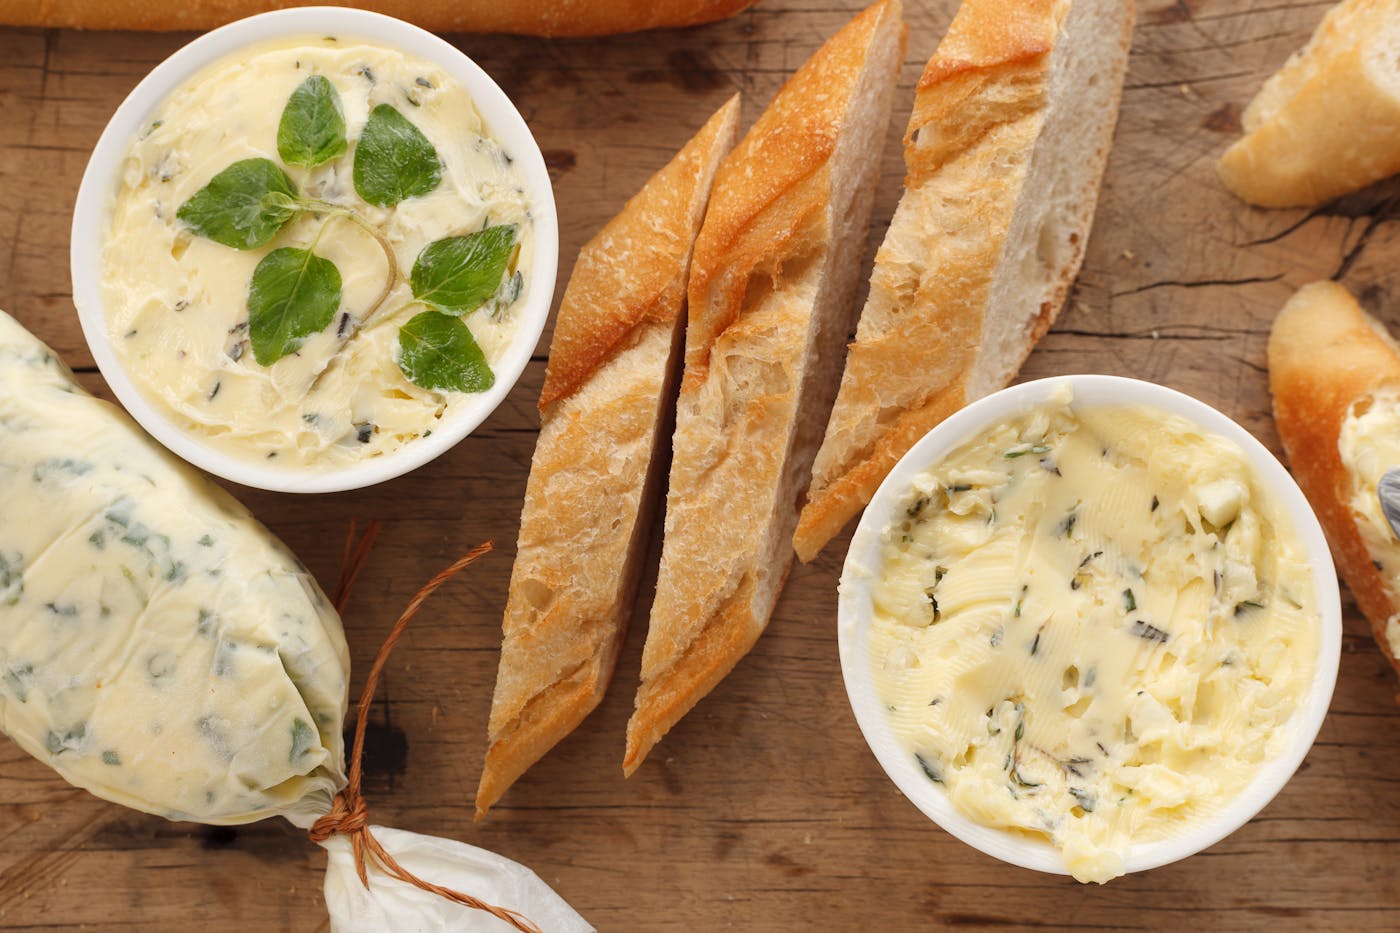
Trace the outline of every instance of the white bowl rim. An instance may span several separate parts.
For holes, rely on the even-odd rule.
[[[111,390],[142,427],[168,449],[199,468],[242,485],[280,492],[319,493],[361,488],[400,476],[438,457],[474,431],[503,401],[531,359],[552,308],[558,261],[558,224],[551,182],[539,147],[519,111],[492,78],[466,54],[434,34],[393,17],[345,7],[301,7],[263,13],[230,23],[196,38],[159,64],[134,88],[113,115],[94,148],[78,190],[71,231],[70,263],[73,297],[89,349]],[[154,111],[178,86],[214,62],[255,42],[299,35],[334,35],[398,48],[436,63],[464,85],[493,134],[511,154],[530,193],[535,230],[535,257],[529,272],[527,299],[517,314],[517,331],[495,369],[495,384],[434,426],[431,436],[419,438],[389,454],[337,468],[270,466],[232,456],[207,445],[146,398],[131,379],[112,348],[100,286],[102,247],[111,198],[129,145]]]
[[[1321,618],[1317,665],[1309,694],[1286,725],[1292,735],[1282,753],[1262,765],[1255,777],[1229,805],[1176,836],[1132,845],[1125,860],[1126,874],[1156,868],[1204,850],[1243,826],[1268,804],[1293,775],[1311,747],[1329,707],[1338,670],[1342,629],[1338,584],[1328,544],[1308,502],[1281,463],[1244,428],[1209,405],[1176,390],[1140,380],[1105,375],[1079,374],[1040,379],[1001,390],[966,406],[935,427],[899,461],[876,492],[858,524],[844,564],[839,587],[838,638],[843,679],[860,731],[888,776],[913,804],[947,832],[986,854],[1017,866],[1055,874],[1068,875],[1059,851],[1048,842],[977,823],[954,808],[943,789],[926,779],[896,740],[885,711],[876,694],[868,647],[871,612],[871,581],[877,571],[882,534],[897,505],[917,475],[989,425],[1047,402],[1064,383],[1072,387],[1074,406],[1145,405],[1188,418],[1203,429],[1236,442],[1293,523],[1313,572]]]

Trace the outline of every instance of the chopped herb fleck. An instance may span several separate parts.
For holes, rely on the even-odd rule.
[[[1137,620],[1132,623],[1130,634],[1148,641],[1164,644],[1169,640],[1169,633],[1151,624],[1141,620]]]
[[[28,698],[28,682],[33,676],[33,665],[26,663],[7,669],[2,679],[20,703],[26,703]]]
[[[941,784],[944,783],[941,775],[931,763],[921,754],[915,753],[916,760],[927,777],[935,783]]]
[[[968,491],[972,489],[972,485],[964,483],[965,484],[957,484],[946,487],[946,492],[951,495],[952,494]]]
[[[1149,511],[1154,513],[1158,508],[1160,504],[1159,498],[1155,494],[1152,499]]]
[[[212,547],[214,544],[214,539],[209,534],[205,534],[197,540],[197,545],[204,547]]]
[[[1131,588],[1123,590],[1122,594],[1125,601],[1126,611],[1131,612],[1136,611],[1137,607],[1135,596]]]
[[[7,606],[16,604],[20,599],[23,593],[23,555],[18,552],[6,553],[0,550],[0,606]]]
[[[1018,767],[1012,771],[1012,778],[1018,785],[1024,788],[1037,788],[1044,785],[1041,783],[1027,780],[1021,773]]]
[[[934,592],[933,588],[926,590],[926,595],[931,605],[932,611],[932,623],[939,623],[941,616],[938,601]]]
[[[317,734],[311,726],[300,718],[295,718],[293,722],[291,740],[291,749],[289,760],[292,764],[296,764],[301,758],[307,754],[317,741]]]
[[[45,742],[46,750],[52,755],[57,755],[67,751],[77,751],[81,746],[86,734],[86,722],[79,722],[65,733],[61,733],[51,730],[47,732]]]
[[[1094,811],[1096,802],[1096,797],[1092,792],[1077,788],[1070,788],[1069,793],[1074,797],[1077,802],[1079,807],[1086,813],[1090,813]]]
[[[1006,451],[1002,456],[1007,459],[1015,459],[1028,454],[1038,455],[1048,453],[1051,448],[1047,445],[1025,445]]]
[[[929,501],[928,497],[924,496],[919,496],[906,510],[906,514],[911,518],[919,517],[923,510],[927,505]]]
[[[1064,519],[1060,523],[1057,529],[1058,536],[1067,538],[1071,536],[1073,530],[1077,520],[1077,510],[1074,510]]]
[[[1261,610],[1265,608],[1265,604],[1259,601],[1253,600],[1243,600],[1234,607],[1234,614],[1237,618],[1242,615],[1247,611],[1253,609]]]
[[[104,764],[111,766],[119,766],[123,763],[118,753],[114,750],[108,750],[102,751],[101,759]]]

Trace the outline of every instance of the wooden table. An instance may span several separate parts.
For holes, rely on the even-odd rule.
[[[766,637],[729,678],[666,738],[638,774],[625,782],[619,767],[646,617],[639,611],[610,696],[584,726],[524,777],[481,826],[471,822],[506,589],[545,366],[540,354],[498,413],[447,456],[409,476],[361,493],[304,497],[234,490],[328,582],[348,520],[380,518],[385,531],[346,620],[358,685],[386,628],[421,581],[472,544],[493,537],[499,550],[433,599],[393,657],[371,724],[367,790],[377,822],[480,844],[528,864],[602,930],[967,927],[1193,928],[1373,928],[1400,925],[1400,766],[1395,681],[1347,595],[1343,662],[1331,713],[1299,774],[1258,818],[1224,842],[1185,862],[1097,888],[1005,866],[964,846],[921,817],[882,773],[858,733],[840,682],[835,641],[835,585],[848,537],[838,538],[812,566],[796,566]],[[1139,376],[1182,389],[1233,415],[1277,452],[1263,363],[1271,316],[1298,284],[1339,276],[1381,317],[1400,324],[1400,227],[1392,222],[1400,186],[1384,185],[1313,212],[1249,210],[1220,189],[1213,166],[1258,84],[1304,41],[1328,4],[1269,0],[1143,0],[1117,137],[1083,273],[1060,321],[1028,362],[1024,378],[1087,370]],[[324,926],[321,851],[282,820],[233,829],[174,824],[96,800],[0,739],[0,925],[6,929],[311,930]],[[561,223],[561,270],[569,269],[579,247],[734,89],[743,90],[747,125],[793,69],[858,7],[858,0],[767,0],[731,21],[692,30],[574,42],[459,35],[452,39],[496,77],[529,119],[553,171]],[[68,231],[75,192],[90,149],[117,103],[147,71],[191,36],[0,29],[0,303],[59,351],[92,390],[104,393],[69,302]],[[907,0],[910,38],[866,263],[899,194],[903,166],[897,141],[920,69],[949,21],[956,0]]]

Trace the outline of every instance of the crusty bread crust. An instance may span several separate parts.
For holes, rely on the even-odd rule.
[[[796,521],[797,503],[834,390],[877,170],[878,158],[904,43],[899,0],[882,0],[852,20],[795,73],[720,169],[710,208],[695,247],[690,283],[685,369],[678,406],[663,548],[634,715],[629,723],[624,771],[631,774],[658,740],[745,655],[765,628],[792,560],[790,536]]]
[[[737,94],[581,251],[558,314],[541,408],[542,428],[533,459],[503,625],[504,639],[489,723],[489,746],[477,797],[479,819],[519,775],[578,725],[599,703],[613,672],[631,611],[665,458],[658,455],[679,369],[685,287],[693,240],[702,219],[718,163],[735,142],[739,105]]]
[[[507,33],[546,36],[592,36],[705,23],[732,16],[753,4],[756,0],[486,0],[232,0],[184,0],[164,3],[147,0],[0,0],[0,24],[61,28],[163,31],[210,29],[253,14],[291,6],[308,5],[352,6],[382,12],[439,32]]]
[[[1383,577],[1358,530],[1358,518],[1350,506],[1352,482],[1338,447],[1342,428],[1354,406],[1383,389],[1400,386],[1400,356],[1343,286],[1324,280],[1304,287],[1285,305],[1273,323],[1268,349],[1269,379],[1276,425],[1293,475],[1322,523],[1341,573],[1370,624],[1376,641],[1397,671],[1400,665],[1386,636],[1386,622],[1400,607],[1392,600]]]
[[[1266,82],[1243,114],[1244,137],[1233,144],[1220,159],[1219,170],[1225,185],[1240,198],[1263,207],[1311,206],[1349,192],[1400,171],[1400,14],[1400,0],[1345,0],[1327,12],[1307,45]]]
[[[1083,96],[1085,89],[1070,83],[1051,89],[1055,48],[1065,40],[1068,0],[965,0],[922,76],[905,137],[906,189],[877,257],[868,295],[793,542],[799,558],[809,562],[866,503],[901,456],[925,433],[970,400],[1006,384],[1057,315],[1079,270],[1112,133],[1133,20],[1131,4],[1114,3],[1116,20],[1089,20],[1092,10],[1080,11],[1077,29],[1103,31],[1114,56],[1095,71],[1108,105],[1089,125],[1075,125],[1070,132],[1091,136],[1073,193],[1032,190],[1036,157],[1053,94]],[[997,290],[1000,278],[1017,275],[1026,258],[1010,254],[1032,236],[1041,241],[1056,240],[1052,254],[1033,257],[1044,269],[1030,294]],[[1019,218],[1026,201],[1057,199],[1047,212],[1054,231]]]

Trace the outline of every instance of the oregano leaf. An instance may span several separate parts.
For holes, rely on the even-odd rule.
[[[202,188],[180,206],[176,216],[197,234],[229,247],[246,250],[264,246],[298,211],[295,186],[283,170],[266,158],[250,158],[233,163],[215,176]]]
[[[495,379],[482,351],[462,319],[430,310],[418,314],[400,328],[398,366],[408,380],[423,388],[467,392],[485,391],[494,384]]]
[[[340,303],[342,282],[340,274],[334,263],[305,249],[285,247],[271,251],[256,267],[250,284],[248,300],[250,341],[256,361],[266,367],[300,348],[309,337],[325,329],[333,319]]]
[[[498,225],[467,235],[440,239],[429,244],[419,253],[411,273],[410,285],[415,298],[446,313],[462,314],[476,310],[498,290],[516,242],[518,228],[514,225]]]
[[[379,104],[371,112],[355,149],[353,168],[353,181],[356,192],[367,202],[382,207],[391,207],[406,199],[428,194],[440,184],[442,166],[436,149],[421,131],[391,105]]]
[[[347,152],[346,125],[339,96],[333,84],[324,75],[312,75],[304,80],[292,93],[281,115],[277,137],[278,152],[284,163],[310,168],[331,160]]]

